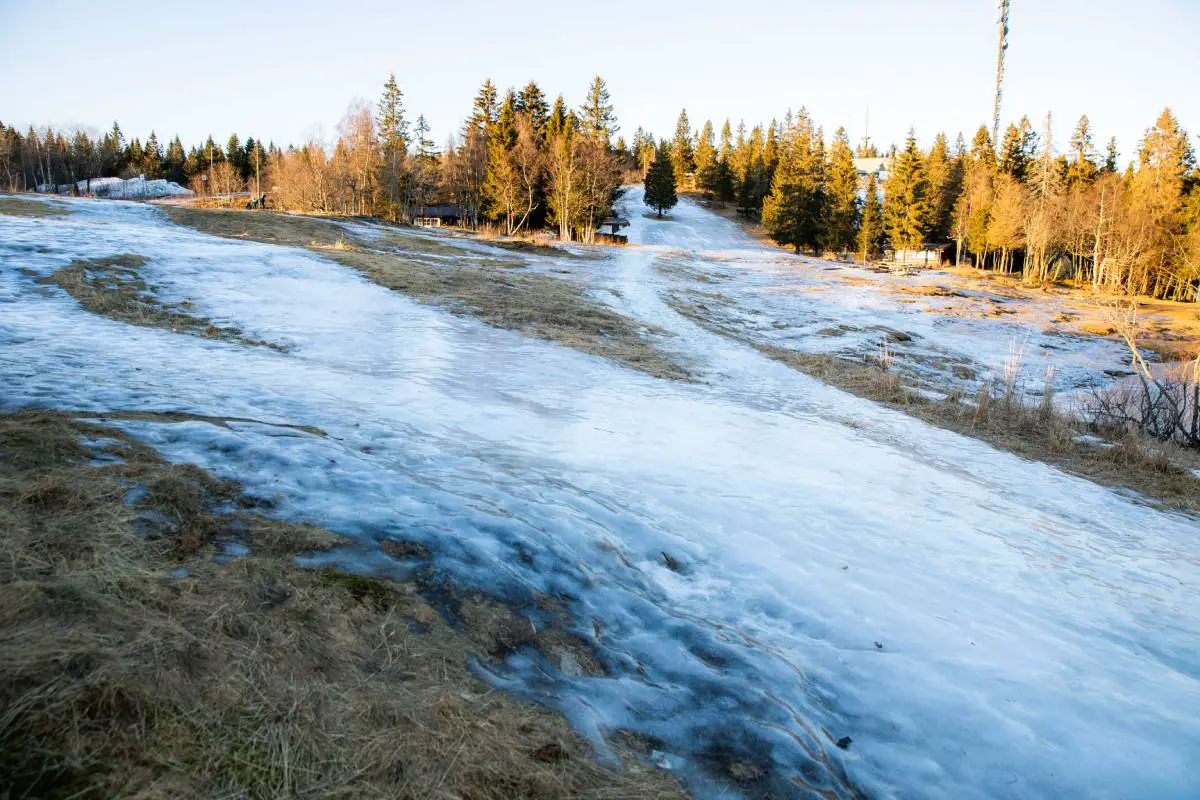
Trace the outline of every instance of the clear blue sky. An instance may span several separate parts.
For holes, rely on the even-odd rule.
[[[116,118],[128,135],[182,136],[189,145],[211,132],[222,141],[233,131],[285,143],[299,141],[319,126],[329,135],[351,100],[362,97],[373,103],[389,71],[397,73],[411,117],[424,112],[439,143],[460,124],[482,79],[489,77],[502,88],[536,79],[550,98],[561,91],[571,105],[581,103],[593,72],[607,79],[625,137],[640,124],[659,135],[670,135],[682,106],[695,125],[727,116],[754,124],[804,104],[828,132],[844,124],[854,141],[861,136],[868,105],[872,138],[883,144],[900,140],[911,124],[925,143],[939,130],[967,135],[990,118],[997,30],[995,0],[911,0],[707,2],[606,2],[585,15],[567,2],[484,3],[343,2],[60,2],[56,0],[0,0],[0,119],[9,124],[47,124],[105,128]],[[1004,120],[1028,114],[1040,131],[1047,110],[1054,113],[1057,140],[1063,143],[1081,112],[1092,118],[1098,145],[1110,135],[1118,136],[1123,162],[1131,157],[1142,132],[1168,104],[1190,132],[1200,134],[1200,0],[1013,0]]]

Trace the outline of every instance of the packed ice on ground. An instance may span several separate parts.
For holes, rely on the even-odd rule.
[[[836,391],[676,314],[666,299],[689,282],[655,267],[673,252],[718,271],[735,262],[748,271],[779,259],[686,201],[665,221],[644,218],[635,191],[626,200],[634,246],[570,270],[626,313],[674,334],[669,344],[700,373],[695,385],[653,379],[598,359],[422,306],[303,250],[215,239],[171,226],[150,206],[70,200],[71,216],[40,219],[0,217],[0,405],[60,407],[93,416],[108,410],[168,410],[257,422],[122,422],[170,458],[202,464],[277,502],[275,514],[326,525],[361,542],[329,557],[348,568],[400,575],[405,568],[374,545],[387,536],[422,543],[453,580],[519,600],[539,591],[561,595],[612,674],[598,679],[528,651],[476,670],[495,685],[560,709],[604,752],[604,737],[625,728],[653,742],[653,762],[677,771],[700,796],[1063,797],[1191,797],[1200,745],[1200,523]],[[129,326],[84,312],[68,295],[34,280],[73,260],[127,252],[149,256],[148,278],[167,300],[189,299],[202,315],[291,347],[287,353]],[[761,782],[737,784],[726,767],[736,759],[765,768]],[[318,426],[324,438],[285,425]]]

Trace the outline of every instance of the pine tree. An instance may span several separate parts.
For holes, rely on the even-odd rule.
[[[129,143],[122,160],[128,170],[137,171],[141,169],[144,159],[144,152],[140,140],[136,137]]]
[[[1115,137],[1110,137],[1106,147],[1106,155],[1103,170],[1108,173],[1114,174],[1118,171],[1119,167],[1118,161],[1119,157],[1117,146],[1117,141]]]
[[[585,105],[581,108],[580,117],[583,123],[584,131],[593,138],[607,145],[611,136],[619,130],[609,92],[603,79],[597,74],[590,85]]]
[[[143,155],[140,170],[147,178],[153,179],[161,177],[163,167],[163,152],[154,131],[152,131],[143,150]]]
[[[897,250],[919,250],[925,243],[930,215],[929,187],[922,155],[916,144],[915,132],[910,128],[905,147],[895,159],[885,187],[885,195],[883,211],[884,229],[893,248]]]
[[[948,149],[945,134],[939,132],[926,160],[926,170],[930,192],[929,237],[936,242],[945,242],[950,238],[954,205],[962,189],[963,171],[961,159],[952,155]]]
[[[1001,172],[1009,175],[1019,180],[1023,180],[1027,166],[1027,162],[1021,130],[1014,124],[1010,124],[1006,130],[1000,152],[1000,158],[999,167]]]
[[[697,185],[700,190],[709,193],[714,192],[718,176],[718,162],[714,130],[711,121],[706,121],[699,136],[696,149],[695,158],[697,174]]]
[[[718,151],[718,171],[714,187],[715,194],[723,202],[728,202],[733,200],[735,196],[735,184],[732,163],[733,155],[732,134],[730,121],[727,117],[723,124]]]
[[[559,93],[549,115],[546,128],[547,132],[547,138],[552,139],[566,132],[569,126],[570,116],[567,111],[562,95]]]
[[[956,263],[961,263],[964,249],[975,254],[975,266],[983,268],[988,252],[987,235],[994,197],[993,187],[996,175],[995,152],[986,126],[980,126],[976,134],[964,168],[964,187],[956,203],[953,224],[954,237],[957,243]]]
[[[1069,164],[1066,175],[1068,185],[1073,188],[1093,183],[1099,171],[1096,165],[1096,154],[1092,139],[1089,119],[1086,114],[1081,116],[1070,140]]]
[[[388,212],[393,221],[398,221],[401,213],[401,200],[405,193],[406,167],[408,144],[408,126],[403,105],[403,94],[392,73],[386,82],[378,105],[377,124],[383,167],[383,182],[388,195]]]
[[[170,144],[167,150],[164,167],[167,179],[182,185],[186,183],[188,176],[185,171],[185,164],[187,160],[187,155],[177,134]]]
[[[695,170],[695,158],[692,143],[692,135],[686,109],[681,111],[678,121],[675,135],[671,145],[670,155],[676,179],[682,186],[687,187],[691,185],[691,176]]]
[[[858,176],[845,128],[838,128],[829,151],[829,158],[826,214],[823,229],[822,245],[825,250],[841,253],[854,248],[859,214],[858,189]]]
[[[498,95],[497,90],[491,80],[487,78],[474,99],[472,113],[468,121],[468,125],[481,132],[485,137],[490,136],[492,127],[496,122],[498,115]]]
[[[769,193],[762,205],[762,222],[776,243],[792,246],[798,254],[802,248],[815,249],[819,244],[825,204],[823,146],[818,147],[819,137],[813,129],[806,112],[802,109],[797,123],[789,130],[781,148],[780,159]]]
[[[660,217],[677,204],[676,181],[672,159],[667,151],[666,143],[662,142],[657,148],[655,158],[646,176],[644,203],[655,210]]]
[[[514,90],[510,88],[506,93],[497,113],[496,123],[493,127],[492,138],[500,142],[505,149],[511,148],[515,143],[517,134],[516,129],[517,98]]]
[[[866,191],[857,238],[857,248],[861,259],[865,262],[878,258],[882,254],[883,236],[882,206],[879,199],[879,189],[876,175],[872,172],[868,176]]]
[[[549,106],[542,91],[532,79],[521,91],[518,97],[518,109],[528,114],[532,128],[539,141],[544,140],[547,125],[549,118]]]

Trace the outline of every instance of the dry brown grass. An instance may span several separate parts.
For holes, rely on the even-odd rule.
[[[39,279],[38,283],[58,285],[78,301],[84,309],[124,323],[146,327],[156,327],[173,332],[284,350],[285,346],[249,336],[234,326],[218,325],[209,319],[190,312],[186,303],[167,305],[157,298],[155,288],[145,282],[139,270],[148,262],[145,257],[133,254],[122,255],[91,260],[78,260],[46,277]]]
[[[577,285],[544,275],[470,267],[431,266],[402,260],[395,255],[355,250],[326,252],[327,257],[357,270],[384,287],[410,295],[423,302],[446,306],[450,312],[470,316],[492,325],[561,344],[583,352],[610,358],[656,377],[687,380],[688,371],[663,353],[647,330],[630,319],[585,296]]]
[[[491,325],[568,346],[579,351],[608,358],[657,377],[687,381],[689,372],[661,348],[662,332],[650,330],[587,296],[579,284],[538,273],[518,271],[524,263],[515,255],[510,259],[465,259],[451,264],[427,256],[462,256],[462,250],[428,237],[384,235],[374,242],[352,237],[344,229],[324,219],[259,212],[221,211],[170,206],[162,209],[173,221],[213,235],[308,247],[321,255],[356,270],[382,286],[411,296],[422,302],[446,307],[452,313],[473,317]],[[488,242],[520,253],[536,246],[518,242]]]
[[[37,218],[58,217],[70,215],[70,210],[62,205],[51,202],[32,200],[9,196],[0,196],[0,215],[4,215]]]
[[[292,246],[333,245],[348,238],[346,230],[335,222],[321,217],[235,209],[219,209],[160,204],[159,209],[174,223],[216,236]]]
[[[269,521],[249,513],[239,487],[188,465],[171,465],[115,429],[76,422],[61,414],[28,412],[0,416],[0,797],[158,797],[635,798],[685,797],[672,777],[629,760],[623,773],[602,768],[560,715],[492,690],[470,674],[467,656],[499,657],[520,647],[573,648],[584,659],[587,648],[562,631],[533,636],[520,612],[483,597],[466,597],[458,602],[462,621],[450,625],[422,598],[419,586],[296,566],[293,556],[344,542],[320,528]],[[101,449],[125,461],[96,467],[80,438],[106,440]],[[223,540],[248,545],[252,555],[231,561],[212,558]],[[421,557],[420,549],[402,548],[406,557]]]
[[[909,377],[886,367],[875,358],[856,360],[837,356],[805,353],[752,341],[742,333],[714,322],[701,307],[675,298],[671,307],[710,330],[734,338],[789,366],[852,394],[880,403],[941,428],[978,439],[997,447],[1112,487],[1132,489],[1160,508],[1200,513],[1200,479],[1182,465],[1186,456],[1177,449],[1125,431],[1095,428],[1050,406],[1029,407],[1001,387],[988,387],[973,399],[953,394],[940,401],[929,398]],[[1112,447],[1102,447],[1074,438],[1082,434],[1095,434],[1114,443]]]

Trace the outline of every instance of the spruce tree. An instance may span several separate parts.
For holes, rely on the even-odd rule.
[[[129,144],[126,150],[123,158],[123,162],[128,170],[140,171],[144,160],[144,152],[140,141],[136,136]]]
[[[825,205],[823,146],[817,147],[819,136],[812,128],[810,120],[802,108],[798,121],[788,132],[780,152],[780,162],[773,179],[770,192],[762,205],[762,222],[777,243],[793,247],[798,254],[802,248],[815,249],[819,245]]]
[[[670,156],[677,181],[686,187],[689,183],[689,176],[695,171],[695,161],[690,124],[685,108],[679,116],[675,136],[671,144]]]
[[[517,133],[516,128],[517,98],[514,90],[510,88],[506,93],[497,113],[496,123],[493,127],[492,138],[500,143],[504,149],[508,149],[512,147],[516,140]]]
[[[1115,174],[1119,168],[1118,160],[1119,156],[1117,145],[1117,141],[1115,137],[1110,137],[1106,147],[1106,155],[1104,165],[1104,171],[1111,174]]]
[[[714,131],[711,121],[706,121],[699,136],[695,156],[697,175],[697,185],[700,190],[709,193],[714,192],[718,176],[718,166],[716,144]]]
[[[385,188],[389,200],[388,210],[393,221],[398,221],[401,214],[401,201],[405,194],[406,166],[408,143],[408,125],[403,108],[403,94],[396,81],[394,74],[390,74],[379,101],[377,118],[378,136],[381,149]]]
[[[666,143],[662,142],[657,148],[655,158],[647,174],[645,181],[645,204],[656,211],[659,217],[663,216],[664,211],[670,210],[677,204],[676,181],[672,160],[667,151]]]
[[[1072,188],[1092,183],[1096,178],[1098,171],[1095,149],[1093,143],[1089,120],[1086,114],[1081,116],[1070,140],[1070,152],[1068,160],[1069,164],[1066,175],[1067,182]]]
[[[163,152],[157,138],[156,133],[152,131],[144,147],[140,170],[149,180],[161,177],[163,169]]]
[[[467,124],[486,136],[489,136],[498,116],[498,94],[496,88],[490,79],[486,79],[474,99],[472,113]]]
[[[569,125],[570,118],[562,95],[559,93],[549,115],[546,128],[547,132],[547,139],[552,139],[566,132]]]
[[[827,194],[828,200],[823,228],[822,247],[827,250],[840,253],[850,250],[855,246],[859,210],[858,193],[858,176],[845,128],[840,128],[836,131],[829,153],[828,181]]]
[[[872,172],[868,177],[860,224],[857,236],[857,248],[861,259],[865,262],[878,258],[882,254],[883,234],[882,207],[879,197],[879,189],[876,175]]]
[[[1014,124],[1010,124],[1006,130],[1001,147],[999,166],[1001,172],[1009,175],[1019,180],[1023,180],[1027,167],[1027,161],[1023,143],[1023,139],[1020,129]]]
[[[178,134],[170,144],[167,150],[164,167],[167,179],[182,185],[186,183],[188,177],[185,171],[187,156]]]
[[[929,184],[930,202],[929,237],[936,242],[944,242],[950,240],[954,205],[962,189],[963,171],[962,160],[950,153],[944,133],[939,132],[926,160],[926,171]]]
[[[549,119],[549,106],[542,91],[532,79],[521,91],[518,97],[518,109],[528,114],[532,128],[539,141],[544,140],[546,127]]]
[[[619,130],[609,92],[603,79],[597,74],[590,85],[585,105],[581,108],[580,115],[586,133],[607,145],[611,136]]]
[[[904,150],[899,153],[895,159],[886,184],[883,214],[885,234],[895,250],[918,250],[923,246],[927,234],[930,215],[929,188],[923,157],[916,143],[914,131],[910,129]]]

